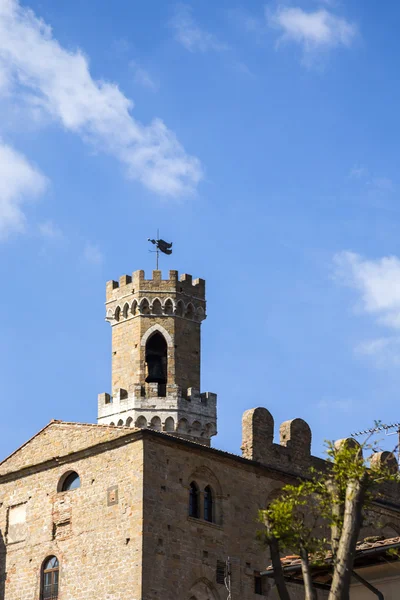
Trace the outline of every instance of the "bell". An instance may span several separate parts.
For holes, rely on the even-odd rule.
[[[157,383],[162,384],[166,382],[165,377],[161,356],[151,355],[147,355],[146,359],[148,370],[148,374],[145,380],[148,383]]]

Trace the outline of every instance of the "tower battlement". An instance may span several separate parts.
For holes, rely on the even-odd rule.
[[[151,279],[146,279],[144,270],[138,270],[129,275],[122,275],[118,281],[112,280],[107,282],[106,287],[106,302],[111,302],[119,299],[126,294],[143,294],[147,293],[166,294],[180,294],[196,298],[200,300],[205,300],[205,280],[199,278],[193,279],[191,274],[181,274],[180,278],[177,270],[170,270],[168,279],[162,279],[162,270],[153,270]]]
[[[175,385],[168,385],[166,389],[161,392],[159,384],[151,383],[144,385],[136,384],[130,394],[124,389],[115,389],[112,396],[106,393],[98,395],[98,409],[99,419],[112,425],[118,426],[147,427],[197,441],[208,446],[210,437],[216,434],[216,407],[217,395],[208,392],[202,393],[192,388],[184,390]]]
[[[169,270],[168,279],[163,279],[161,270],[154,270],[151,279],[146,279],[144,270],[138,270],[129,275],[122,275],[118,281],[110,280],[106,286],[106,319],[112,327],[112,382],[111,395],[102,395],[98,407],[98,423],[131,424],[150,427],[192,439],[208,445],[211,437],[216,434],[216,395],[210,393],[200,394],[200,324],[206,317],[205,280],[193,279],[191,274],[179,274],[176,270]]]

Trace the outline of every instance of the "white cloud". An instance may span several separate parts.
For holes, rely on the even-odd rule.
[[[152,91],[157,91],[159,86],[153,79],[147,70],[140,66],[136,61],[132,60],[129,65],[133,72],[134,76],[134,81],[139,85],[149,89]]]
[[[32,165],[27,160],[24,156],[0,141],[0,238],[5,238],[12,232],[23,231],[25,224],[25,216],[22,209],[23,205],[44,192],[47,185],[47,179]]]
[[[98,265],[102,264],[104,258],[99,246],[88,242],[85,246],[84,251],[84,258],[86,262],[92,265]]]
[[[357,289],[360,295],[361,311],[374,315],[379,323],[400,330],[400,257],[390,256],[374,260],[364,259],[356,253],[346,251],[337,254],[334,258],[337,279],[343,283]]]
[[[60,240],[63,236],[61,229],[55,224],[51,221],[48,220],[38,225],[40,235],[46,238],[53,240]]]
[[[192,52],[197,51],[203,52],[212,51],[219,51],[226,50],[227,46],[218,40],[216,36],[200,28],[195,21],[192,15],[192,10],[189,5],[179,4],[176,8],[175,14],[171,21],[171,25],[175,31],[175,39],[180,43],[188,50]]]
[[[338,282],[351,287],[358,291],[359,295],[357,310],[372,316],[378,325],[382,325],[391,330],[393,334],[367,340],[358,344],[355,349],[356,354],[373,358],[377,367],[383,367],[400,364],[400,337],[398,333],[400,326],[400,259],[394,255],[374,260],[368,260],[355,253],[346,251],[338,254],[334,257],[335,269],[335,276]]]
[[[385,368],[394,366],[398,367],[400,364],[400,336],[389,336],[385,337],[377,338],[364,341],[358,344],[355,349],[356,354],[364,356],[372,359],[375,365],[380,368]]]
[[[31,102],[37,105],[66,129],[78,134],[95,148],[113,155],[127,167],[128,175],[151,190],[160,194],[176,196],[192,192],[202,177],[202,172],[199,160],[188,155],[176,138],[175,134],[167,128],[163,121],[156,118],[146,127],[130,115],[134,104],[118,89],[117,85],[103,81],[96,81],[91,76],[87,59],[80,50],[73,51],[63,48],[53,36],[51,28],[35,16],[32,11],[19,5],[16,0],[0,0],[0,83],[5,81],[16,97],[22,95],[31,97]]]
[[[267,10],[266,14],[268,23],[271,27],[278,29],[281,33],[280,42],[295,42],[302,46],[306,56],[321,50],[327,50],[341,46],[350,46],[356,34],[356,27],[345,19],[335,15],[326,9],[319,9],[310,13],[298,7],[288,7],[280,6],[274,13]]]

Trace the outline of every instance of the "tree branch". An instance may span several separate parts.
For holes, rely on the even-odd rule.
[[[291,600],[284,577],[283,570],[280,558],[279,547],[278,541],[275,536],[271,536],[268,540],[270,550],[271,558],[276,586],[280,600]]]
[[[340,501],[340,494],[337,482],[332,479],[328,479],[326,482],[326,487],[330,496],[332,519],[331,526],[331,549],[334,562],[337,554],[341,533],[341,523],[343,519],[343,505]]]
[[[317,595],[316,590],[313,584],[312,579],[308,553],[305,547],[301,545],[300,549],[301,565],[303,577],[304,586],[305,590],[305,600],[317,600]]]
[[[358,536],[361,528],[363,504],[366,490],[366,474],[360,480],[354,479],[349,481],[346,490],[346,494],[343,526],[339,544],[334,564],[333,579],[329,596],[329,600],[349,600],[349,591],[351,580],[351,576]]]

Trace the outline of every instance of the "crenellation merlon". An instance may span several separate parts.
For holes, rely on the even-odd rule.
[[[118,281],[112,280],[108,281],[106,285],[106,301],[117,300],[123,296],[132,294],[151,293],[169,293],[180,294],[205,300],[205,280],[200,278],[193,279],[191,274],[182,274],[179,278],[178,271],[170,269],[168,279],[162,279],[162,270],[153,270],[151,279],[146,279],[144,270],[138,270],[129,275],[122,275]]]

